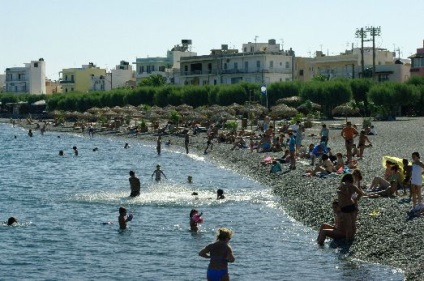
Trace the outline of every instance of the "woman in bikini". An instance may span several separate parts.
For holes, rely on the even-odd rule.
[[[354,178],[352,174],[345,174],[342,179],[341,185],[339,186],[337,191],[338,199],[339,204],[341,213],[341,219],[343,223],[343,229],[345,229],[346,237],[347,241],[353,241],[356,230],[357,204],[360,198],[365,195],[361,189],[354,185]],[[355,192],[358,195],[354,196]]]
[[[229,244],[228,244],[232,236],[232,230],[225,228],[221,228],[218,230],[217,241],[214,243],[210,244],[203,249],[199,252],[199,256],[210,259],[210,261],[207,272],[207,281],[230,281],[228,270],[228,262],[232,263],[236,260],[233,254],[232,249]]]

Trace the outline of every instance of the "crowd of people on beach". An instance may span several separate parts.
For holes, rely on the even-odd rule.
[[[384,175],[374,177],[369,186],[362,184],[363,176],[358,163],[364,156],[365,149],[373,146],[369,136],[378,134],[373,126],[360,130],[348,120],[339,133],[344,141],[345,151],[336,153],[329,147],[330,137],[330,129],[323,123],[318,135],[311,134],[310,137],[316,138],[316,142],[305,145],[305,126],[299,120],[291,124],[286,124],[277,130],[268,122],[262,122],[262,127],[258,128],[260,133],[243,129],[239,131],[220,132],[219,127],[214,125],[209,126],[206,133],[204,154],[210,153],[213,149],[214,143],[230,144],[230,150],[243,150],[265,154],[264,158],[259,165],[268,168],[270,174],[278,176],[291,170],[297,170],[299,161],[307,167],[304,171],[304,176],[311,177],[317,176],[323,178],[330,176],[336,176],[341,178],[340,183],[334,190],[335,199],[331,204],[334,217],[334,224],[323,223],[318,232],[317,243],[322,246],[327,237],[335,239],[344,239],[349,242],[354,240],[359,209],[359,202],[361,198],[372,198],[397,196],[401,192],[406,195],[409,188],[412,207],[409,216],[416,216],[424,215],[424,207],[421,203],[422,174],[424,170],[424,164],[421,160],[418,152],[412,153],[412,166],[408,159],[403,159],[403,164],[387,161]],[[232,231],[228,229],[220,229],[216,242],[207,246],[199,252],[200,256],[210,258],[208,276],[228,276],[228,270],[227,263],[235,261],[232,250],[228,243],[232,235]],[[199,229],[199,225],[203,223],[202,212],[192,208],[189,215],[189,222],[190,230],[196,233]],[[129,181],[131,190],[130,197],[136,197],[140,195],[141,184],[134,171],[130,171]],[[134,219],[132,214],[127,215],[125,207],[120,207],[118,220],[120,229],[127,229],[127,223]],[[193,137],[197,128],[185,130],[183,135],[185,152],[189,153],[191,130]],[[152,175],[156,182],[160,182],[162,177],[167,177],[158,164]],[[161,156],[162,144],[162,134],[159,134],[156,141],[156,153]],[[217,199],[225,199],[224,193],[222,189],[217,190]],[[270,152],[283,153],[281,157],[270,157]],[[78,157],[78,150],[75,145],[73,149],[74,155]],[[288,171],[283,170],[283,164],[288,164]],[[28,134],[31,138],[33,134],[30,128]],[[188,182],[192,183],[192,177],[188,176]],[[171,139],[165,145],[171,145]],[[123,148],[129,148],[128,142]],[[93,138],[93,131],[88,135]],[[58,154],[63,156],[63,150]]]

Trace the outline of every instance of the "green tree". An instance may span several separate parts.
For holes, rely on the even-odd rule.
[[[146,78],[144,78],[142,79],[139,85],[142,86],[148,86],[157,87],[164,86],[166,83],[166,78],[159,74],[153,74]]]

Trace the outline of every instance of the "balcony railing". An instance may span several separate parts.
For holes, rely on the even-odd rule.
[[[210,70],[202,71],[203,70],[189,71],[181,71],[181,76],[191,76],[208,75],[212,74],[221,75],[242,74],[266,73],[290,74],[292,73],[292,71],[289,67],[289,69],[275,68],[276,69],[270,68],[260,68],[255,70],[251,69],[247,70],[241,69],[235,69],[213,70],[215,71]]]
[[[72,84],[76,82],[73,80],[62,80],[61,79],[60,84]]]

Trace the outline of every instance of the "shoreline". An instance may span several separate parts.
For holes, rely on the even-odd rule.
[[[402,269],[405,275],[405,280],[424,280],[424,249],[418,245],[420,233],[424,226],[423,218],[417,218],[410,221],[406,220],[406,212],[412,207],[407,197],[400,196],[395,198],[362,199],[359,203],[358,231],[355,240],[348,250],[348,256],[368,262],[382,264]],[[297,165],[297,169],[279,176],[270,176],[268,167],[262,168],[259,162],[264,157],[265,153],[251,153],[247,150],[230,150],[231,144],[214,144],[213,150],[205,156],[215,163],[221,164],[241,174],[246,175],[262,184],[269,186],[275,194],[281,197],[281,203],[289,215],[306,226],[318,230],[321,223],[332,223],[331,203],[336,194],[335,190],[340,181],[340,177],[329,177],[325,179],[301,177],[305,170],[309,168],[308,162]],[[419,151],[420,128],[424,126],[424,118],[412,118],[414,119],[391,122],[375,122],[379,134],[370,138],[373,144],[373,148],[367,149],[364,154],[364,160],[360,160],[359,165],[364,174],[364,183],[369,184],[373,177],[382,174],[383,170],[381,163],[382,156],[391,155],[410,158],[410,154],[414,151]],[[190,136],[190,152],[201,156],[206,145],[205,133],[201,133],[196,136]],[[330,139],[329,146],[336,152],[343,152],[343,145],[339,130],[330,130]],[[166,140],[170,139],[173,146],[184,148],[184,138],[173,135],[166,135],[162,137],[163,147]],[[118,137],[124,139],[136,139],[131,135],[112,131],[95,132],[94,138],[97,135]],[[69,127],[55,127],[49,126],[46,133],[55,132],[81,133]],[[157,137],[150,133],[145,133],[138,136],[139,141],[155,142]],[[316,143],[316,138],[306,137],[304,144]],[[319,128],[315,127],[307,130],[306,134],[315,133]],[[405,141],[404,136],[405,129],[410,134],[409,141]],[[35,127],[32,125],[16,124],[27,129]],[[271,156],[281,156],[281,153],[267,153]],[[9,123],[9,120],[1,119],[0,123]],[[287,165],[283,165],[283,171],[289,170]],[[370,215],[376,210],[378,215]],[[324,247],[329,247],[327,242]],[[358,117],[350,120],[358,120]],[[398,147],[402,141],[402,147]]]

